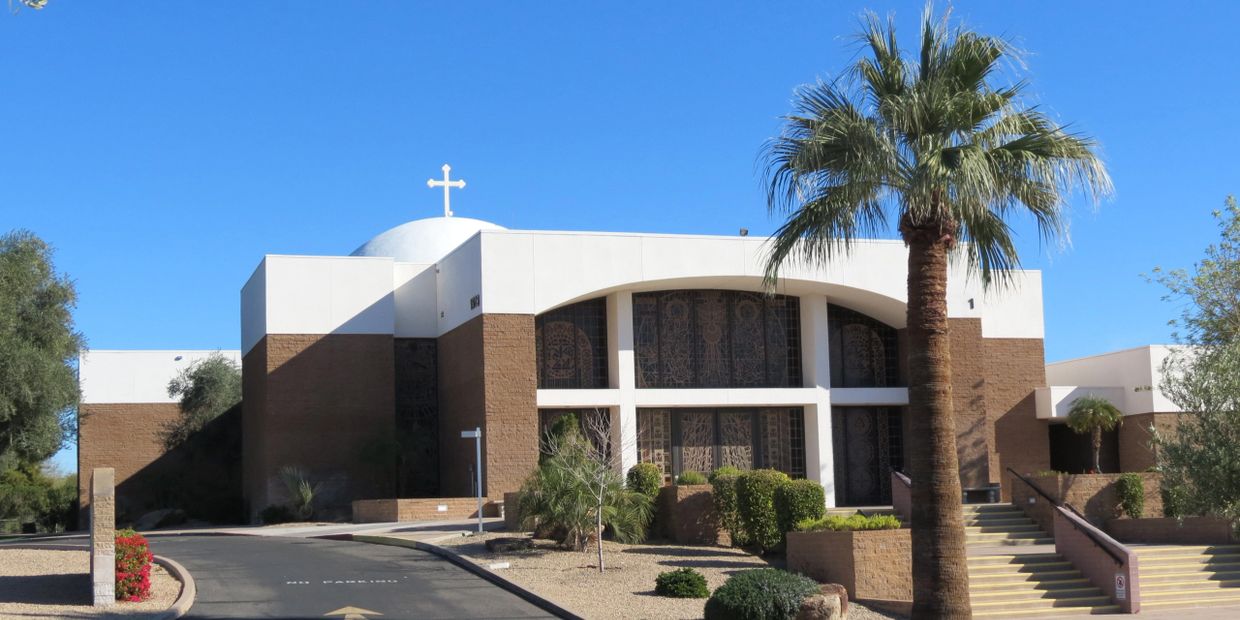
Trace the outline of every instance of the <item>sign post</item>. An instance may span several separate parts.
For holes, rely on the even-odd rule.
[[[481,442],[482,432],[480,427],[476,427],[473,431],[461,431],[461,438],[474,438],[476,446],[476,481],[477,503],[478,532],[483,533],[483,501],[482,478]]]

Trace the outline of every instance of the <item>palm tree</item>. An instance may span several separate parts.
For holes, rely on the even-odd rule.
[[[1075,399],[1070,408],[1066,422],[1069,428],[1079,434],[1092,433],[1093,471],[1101,474],[1100,461],[1100,453],[1102,442],[1102,432],[1113,430],[1122,423],[1122,413],[1111,402],[1104,398],[1090,394],[1086,396]]]
[[[1065,235],[1064,208],[1067,198],[1078,190],[1095,200],[1111,191],[1110,179],[1090,139],[1067,131],[1036,108],[1021,104],[1026,83],[992,84],[1015,57],[1007,41],[959,28],[950,29],[927,8],[922,18],[920,56],[908,59],[898,46],[893,23],[869,14],[859,37],[865,52],[841,80],[800,87],[781,135],[766,143],[768,204],[772,213],[787,217],[768,246],[766,284],[773,287],[785,262],[821,264],[846,251],[857,238],[879,232],[893,219],[908,249],[907,312],[911,436],[922,440],[911,444],[914,617],[970,618],[955,427],[953,418],[946,292],[949,255],[962,256],[987,285],[1005,283],[1020,262],[1006,218],[1018,214],[1031,215],[1043,240]]]

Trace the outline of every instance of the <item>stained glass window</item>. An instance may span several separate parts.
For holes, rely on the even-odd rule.
[[[535,320],[535,333],[539,389],[608,388],[608,371],[606,303],[604,298],[597,298],[555,309],[537,316]]]
[[[901,385],[899,369],[899,354],[897,333],[895,329],[870,317],[844,307],[832,304],[828,306],[828,330],[831,378],[831,387],[893,387]]]
[[[718,467],[726,465],[746,470],[758,467],[777,469],[797,478],[806,476],[803,410],[799,408],[642,409],[637,412],[639,461],[658,464],[668,482],[684,471],[708,473]]]
[[[780,295],[770,296],[744,291],[708,290],[675,290],[633,294],[633,305],[637,388],[798,387],[802,385],[801,366],[799,298]]]

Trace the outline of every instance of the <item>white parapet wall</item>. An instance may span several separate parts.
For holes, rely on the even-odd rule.
[[[131,403],[172,403],[178,400],[168,394],[168,385],[171,379],[194,363],[216,353],[240,364],[240,352],[236,350],[88,350],[80,352],[79,363],[79,384],[81,392],[81,404]]]

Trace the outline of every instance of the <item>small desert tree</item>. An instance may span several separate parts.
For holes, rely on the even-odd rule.
[[[1105,398],[1090,394],[1073,401],[1066,421],[1069,428],[1079,434],[1091,434],[1091,440],[1094,472],[1101,473],[1100,460],[1100,454],[1102,443],[1102,433],[1114,429],[1122,423],[1122,412]]]
[[[1167,299],[1184,303],[1181,319],[1174,322],[1176,339],[1189,346],[1176,350],[1164,363],[1162,390],[1181,412],[1174,435],[1154,434],[1164,487],[1176,500],[1175,512],[1186,514],[1210,514],[1240,520],[1240,210],[1234,197],[1228,197],[1224,209],[1214,213],[1220,227],[1221,239],[1207,248],[1205,257],[1191,270],[1155,271],[1157,281],[1169,289]]]
[[[650,499],[641,493],[627,489],[620,473],[619,454],[623,451],[610,449],[608,420],[601,412],[581,418],[580,429],[562,428],[544,435],[542,450],[547,456],[522,487],[520,513],[526,527],[539,527],[555,532],[563,545],[582,551],[587,549],[591,533],[595,539],[599,572],[605,571],[602,540],[605,529],[610,529],[616,540],[632,543],[644,539],[652,511]]]
[[[179,399],[181,415],[162,430],[166,449],[173,449],[207,424],[240,402],[242,397],[242,387],[241,370],[235,362],[217,351],[208,356],[191,364],[170,381],[167,390],[170,397]]]

